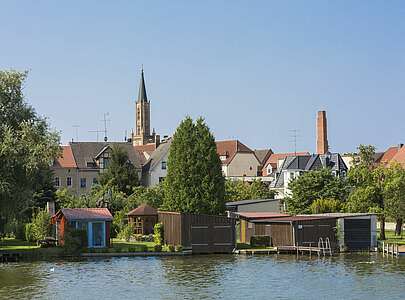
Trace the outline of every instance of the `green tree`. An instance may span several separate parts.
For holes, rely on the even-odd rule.
[[[380,224],[380,239],[385,239],[385,220],[384,189],[385,166],[376,165],[373,158],[375,153],[375,148],[370,145],[360,145],[358,148],[359,152],[356,160],[353,161],[353,167],[349,170],[348,179],[351,191],[347,200],[346,206],[346,210],[350,212],[369,212],[378,213]]]
[[[386,169],[386,173],[383,192],[384,196],[385,208],[386,215],[396,221],[395,235],[401,235],[402,231],[403,220],[405,219],[405,170],[398,164],[395,163],[390,165],[388,169]]]
[[[164,209],[181,212],[203,214],[219,214],[223,213],[225,209],[224,192],[224,180],[221,169],[221,163],[216,151],[216,146],[214,138],[209,129],[201,117],[194,123],[190,117],[187,118],[181,122],[174,135],[169,154],[167,176],[164,182],[164,193],[165,195],[163,205]]]
[[[232,201],[236,201],[254,199],[273,199],[275,195],[275,192],[270,190],[268,186],[264,183],[259,180],[255,180],[252,182],[226,180],[225,185],[225,199],[227,202]]]
[[[49,169],[49,164],[60,154],[59,139],[59,134],[50,130],[45,119],[37,115],[34,109],[25,102],[22,90],[27,73],[12,71],[0,71],[0,191],[0,216],[9,220],[17,218],[22,219],[29,218],[32,212],[32,208],[40,204],[48,198],[53,196],[51,176],[45,174]]]
[[[139,181],[138,172],[134,166],[129,159],[127,154],[121,147],[114,145],[111,150],[111,157],[107,168],[104,172],[100,174],[100,184],[104,186],[108,186],[109,188],[113,188],[120,192],[122,192],[126,195],[130,195],[134,187],[139,185]]]
[[[289,188],[291,191],[291,196],[286,198],[287,208],[288,211],[293,214],[307,213],[311,213],[311,204],[318,199],[335,199],[344,202],[347,196],[347,188],[345,179],[333,175],[330,169],[322,168],[322,169],[306,172],[289,183]]]
[[[164,197],[164,191],[163,186],[159,184],[153,187],[147,187],[141,186],[135,187],[133,193],[128,197],[126,205],[127,210],[129,211],[138,206],[142,204],[147,204],[155,208],[159,208],[162,206]]]

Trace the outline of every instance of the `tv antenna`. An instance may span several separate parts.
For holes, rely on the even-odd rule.
[[[102,121],[104,122],[104,142],[107,142],[108,139],[107,134],[107,122],[110,122],[111,120],[106,118],[109,116],[109,112],[106,113],[104,113],[104,117]]]
[[[80,125],[72,125],[73,129],[74,127],[75,129],[76,142],[78,142],[79,138],[78,139],[79,133],[79,131]]]
[[[87,131],[91,133],[96,133],[97,139],[96,139],[98,143],[99,141],[99,133],[103,133],[106,131],[102,130],[90,130],[92,131]]]
[[[297,129],[291,129],[293,130],[289,130],[290,134],[290,137],[293,139],[289,141],[292,142],[294,146],[294,153],[295,157],[297,154],[297,139],[299,136],[299,130]]]

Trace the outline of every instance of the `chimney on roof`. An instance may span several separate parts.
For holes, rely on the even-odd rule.
[[[398,145],[398,149],[400,149],[405,145],[403,143],[399,143]]]
[[[327,126],[326,111],[318,111],[317,116],[317,154],[325,154],[327,153],[329,149],[327,135]]]

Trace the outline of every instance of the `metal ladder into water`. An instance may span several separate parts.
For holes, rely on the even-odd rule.
[[[322,252],[323,256],[325,256],[327,252],[330,256],[332,256],[331,245],[330,246],[330,241],[329,237],[326,237],[325,242],[322,237],[320,237],[318,243],[319,252],[318,253],[319,257],[320,256]]]

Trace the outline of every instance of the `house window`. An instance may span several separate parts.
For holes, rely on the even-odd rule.
[[[66,185],[69,187],[72,186],[72,178],[71,177],[67,177],[66,181]]]
[[[80,178],[80,187],[82,188],[86,188],[86,178]]]
[[[69,223],[70,227],[76,229],[77,225],[77,222],[75,221],[70,221]]]
[[[60,178],[59,177],[55,177],[54,185],[57,187],[61,186],[60,185]]]
[[[94,185],[98,183],[97,179],[98,178],[94,177],[92,182],[93,184]]]
[[[221,161],[225,161],[227,158],[227,156],[225,155],[220,155],[220,159]]]
[[[295,177],[295,173],[290,173],[290,178],[292,181]]]
[[[272,167],[270,164],[267,169],[267,173],[270,174],[272,173]]]
[[[161,166],[162,170],[166,170],[167,168],[167,162],[166,161],[162,161],[161,164]]]
[[[247,223],[248,225],[248,229],[252,229],[253,227],[253,223],[249,222]]]
[[[341,171],[341,176],[344,177],[346,176],[346,171]]]

